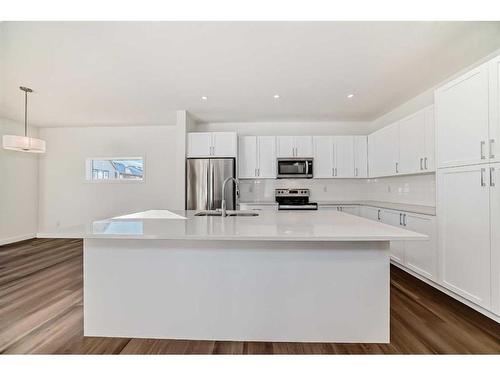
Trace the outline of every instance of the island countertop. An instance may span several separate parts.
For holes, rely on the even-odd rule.
[[[381,241],[404,240],[426,240],[428,236],[342,212],[334,211],[259,211],[259,216],[247,217],[194,216],[197,211],[171,210],[151,210],[65,228],[43,229],[36,236],[40,238],[73,238],[96,239],[142,239],[175,240],[224,240],[267,241]]]

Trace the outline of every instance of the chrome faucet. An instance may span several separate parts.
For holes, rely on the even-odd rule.
[[[222,200],[221,209],[222,217],[226,217],[227,216],[226,207],[225,190],[226,186],[229,181],[234,181],[236,188],[235,193],[237,196],[239,189],[239,182],[236,178],[232,177],[229,177],[224,180],[222,187]]]

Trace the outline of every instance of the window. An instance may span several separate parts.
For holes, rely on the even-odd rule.
[[[116,158],[88,158],[86,162],[86,179],[92,181],[144,181],[144,158],[140,157],[124,157],[122,158],[118,157]]]

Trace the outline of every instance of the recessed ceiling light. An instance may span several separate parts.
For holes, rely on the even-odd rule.
[[[350,94],[346,96],[348,97],[347,98],[351,99],[352,98],[354,97],[354,94]]]
[[[275,99],[279,99],[280,97],[280,95],[278,94],[276,94],[272,97]]]
[[[207,96],[202,96],[201,99],[205,101],[209,99],[208,98]]]

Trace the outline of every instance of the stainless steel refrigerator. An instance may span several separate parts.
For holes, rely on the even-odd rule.
[[[221,208],[222,200],[222,185],[224,180],[228,177],[235,177],[236,172],[235,167],[235,158],[190,158],[186,160],[186,210],[213,210]],[[236,196],[234,182],[227,183],[226,190],[226,199],[227,209],[234,210],[236,206]]]

